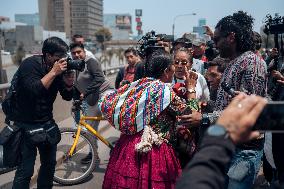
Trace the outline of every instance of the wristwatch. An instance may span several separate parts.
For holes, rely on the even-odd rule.
[[[229,134],[225,128],[226,127],[224,127],[220,125],[216,124],[211,126],[207,129],[207,135],[217,137],[221,137],[225,139],[228,139],[229,138]]]
[[[186,92],[191,93],[196,93],[195,89],[193,88],[191,88],[186,90],[188,91]]]
[[[209,117],[207,113],[202,113],[201,124],[201,126],[207,127],[210,126],[210,121]]]

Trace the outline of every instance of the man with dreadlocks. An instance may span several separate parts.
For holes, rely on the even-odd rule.
[[[253,17],[242,11],[238,12],[223,18],[217,23],[214,34],[214,41],[220,52],[220,57],[230,59],[230,60],[222,76],[221,82],[226,82],[235,90],[244,92],[248,94],[256,94],[265,97],[267,93],[267,87],[266,66],[259,56],[251,51],[254,47],[253,33],[252,29],[253,21]],[[252,188],[255,179],[260,168],[263,148],[263,136],[259,136],[259,137],[237,147],[235,156],[233,158],[227,174],[228,176],[228,188],[232,189],[237,188]],[[228,105],[231,100],[231,96],[224,91],[220,86],[217,93],[217,98],[215,107],[215,111],[218,112],[222,111]],[[244,104],[239,103],[237,107],[242,108]]]

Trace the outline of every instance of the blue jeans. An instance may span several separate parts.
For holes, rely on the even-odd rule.
[[[237,149],[235,154],[232,160],[227,174],[228,178],[228,189],[247,189],[252,188],[253,185],[260,168],[261,164],[262,154],[263,156],[263,150],[245,150]]]

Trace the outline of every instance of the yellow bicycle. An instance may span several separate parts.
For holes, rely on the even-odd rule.
[[[105,119],[102,117],[97,117],[85,116],[85,112],[81,100],[75,100],[73,103],[72,114],[78,128],[60,128],[61,136],[61,140],[57,147],[57,164],[55,169],[54,180],[56,182],[63,185],[73,185],[81,183],[85,181],[92,173],[97,166],[97,161],[98,156],[97,151],[97,145],[95,142],[96,138],[101,141],[111,149],[114,148],[112,144],[102,136],[93,128],[85,121],[100,121]],[[85,157],[90,151],[92,155],[92,159],[89,164],[82,164],[81,159]]]

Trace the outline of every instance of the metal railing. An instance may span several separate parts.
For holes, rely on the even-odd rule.
[[[11,83],[2,83],[4,84],[0,84],[0,103],[2,102],[4,98],[7,93],[7,91],[11,85]],[[106,76],[109,75],[113,74],[118,72],[120,68],[124,67],[124,65],[120,65],[122,66],[113,67],[105,69],[103,69],[103,71]]]

